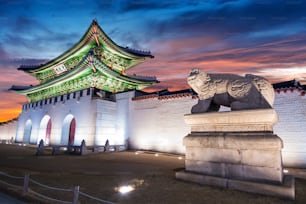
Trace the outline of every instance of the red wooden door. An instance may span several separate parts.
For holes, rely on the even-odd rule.
[[[72,145],[74,144],[75,131],[76,123],[75,119],[73,118],[70,124],[69,137],[69,144]]]
[[[50,118],[47,124],[46,133],[45,141],[45,145],[49,145],[51,131],[52,125],[51,120]]]

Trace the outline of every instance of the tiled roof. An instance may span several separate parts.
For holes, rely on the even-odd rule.
[[[151,53],[150,51],[146,51],[134,49],[127,47],[119,46],[119,47],[128,52],[134,54],[141,56],[150,57],[150,58],[154,58],[154,57]]]
[[[13,85],[9,90],[16,91],[24,90],[34,87],[32,85],[28,86]]]
[[[132,100],[137,100],[150,99],[155,98],[159,100],[163,100],[177,98],[188,97],[197,98],[197,94],[191,89],[187,89],[175,91],[169,91],[168,89],[164,89],[157,92],[151,92],[151,93],[140,91],[136,91],[135,96]]]
[[[296,80],[289,80],[291,81],[287,81],[273,84],[273,88],[275,89],[276,93],[280,93],[282,92],[286,93],[288,91],[293,92],[295,90],[300,92],[301,96],[304,96],[306,91],[306,85],[300,85],[302,84],[298,81]]]
[[[34,70],[42,66],[42,64],[38,65],[20,65],[20,68],[19,66],[18,70]]]

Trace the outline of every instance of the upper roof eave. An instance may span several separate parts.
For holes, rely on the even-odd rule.
[[[94,19],[85,33],[79,41],[73,46],[65,52],[52,60],[51,60],[44,64],[38,65],[21,65],[18,69],[29,73],[39,71],[44,69],[50,66],[52,66],[62,61],[70,55],[75,53],[81,48],[88,42],[86,39],[95,25],[99,28],[98,29],[107,40],[109,42],[114,46],[111,46],[121,53],[131,55],[137,57],[143,57],[154,58],[150,51],[143,51],[117,45],[103,30],[98,23],[96,19]]]

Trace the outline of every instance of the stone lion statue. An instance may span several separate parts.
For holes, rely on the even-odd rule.
[[[197,69],[193,69],[190,74],[187,80],[188,83],[194,91],[198,93],[199,100],[197,104],[193,106],[191,112],[196,113],[219,111],[221,105],[229,107],[233,110],[264,109],[269,108],[273,108],[274,98],[274,90],[271,84],[264,78],[259,76],[248,74],[243,77],[238,75],[230,74],[208,74]]]

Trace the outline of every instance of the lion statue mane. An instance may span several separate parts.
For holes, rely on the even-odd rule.
[[[221,105],[229,107],[233,110],[264,109],[273,108],[274,98],[274,90],[272,86],[265,78],[255,75],[247,74],[243,77],[238,75],[230,74],[208,74],[197,69],[192,69],[189,76],[187,80],[188,83],[191,87],[198,95],[199,100],[197,104],[193,106],[191,112],[196,113],[219,111]]]

